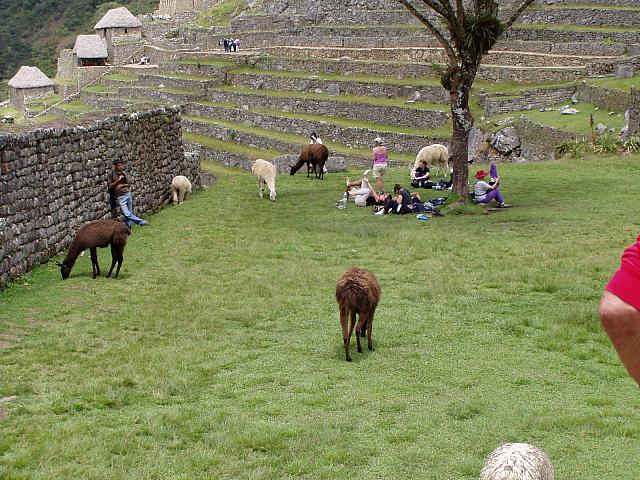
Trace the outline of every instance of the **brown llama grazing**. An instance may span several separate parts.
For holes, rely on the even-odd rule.
[[[306,144],[303,148],[298,161],[295,165],[290,165],[290,175],[294,175],[306,162],[307,168],[307,177],[309,177],[310,172],[314,170],[316,179],[323,180],[324,174],[324,167],[329,155],[328,148],[322,144]]]
[[[68,278],[77,258],[81,252],[88,248],[91,254],[92,268],[92,278],[96,278],[100,273],[96,248],[111,245],[112,265],[106,277],[110,277],[116,263],[118,264],[115,275],[117,277],[123,261],[123,252],[126,244],[127,238],[131,231],[124,223],[114,220],[97,220],[84,225],[76,234],[70,246],[68,253],[62,263],[58,263],[63,280]]]
[[[356,328],[357,351],[362,354],[360,338],[366,329],[369,350],[373,351],[372,338],[372,324],[375,311],[381,295],[380,286],[374,274],[368,270],[356,268],[351,268],[343,273],[336,284],[336,298],[339,305],[340,316],[346,361],[351,361],[350,350],[350,339],[355,326]],[[356,326],[356,313],[360,316]]]

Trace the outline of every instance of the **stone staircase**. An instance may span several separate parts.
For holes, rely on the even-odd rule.
[[[450,132],[448,93],[438,83],[446,59],[437,41],[393,0],[348,0],[323,2],[322,13],[312,0],[293,2],[277,0],[256,6],[233,19],[230,26],[205,29],[182,25],[178,41],[158,41],[144,50],[158,68],[141,70],[127,69],[137,81],[103,81],[114,92],[82,94],[85,101],[96,108],[133,107],[139,103],[183,105],[183,129],[187,148],[196,149],[205,157],[231,165],[248,165],[252,158],[297,154],[311,131],[317,131],[334,154],[345,158],[348,163],[366,165],[369,161],[371,142],[377,135],[385,138],[394,162],[411,163],[418,149],[430,143],[448,143]],[[578,80],[591,76],[612,74],[620,63],[640,66],[638,57],[627,57],[628,46],[640,43],[640,8],[635,0],[600,0],[597,5],[567,0],[561,5],[535,4],[485,58],[478,75],[477,88],[495,89],[495,83],[522,84],[522,92],[499,96],[501,101],[492,101],[492,92],[484,92],[477,98],[486,115],[570,100]],[[241,52],[224,54],[218,44],[222,37],[241,38]]]

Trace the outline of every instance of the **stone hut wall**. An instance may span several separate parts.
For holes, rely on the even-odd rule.
[[[57,64],[57,77],[75,79],[76,75],[75,70],[77,66],[77,58],[72,49],[65,49],[60,51]]]
[[[10,105],[17,109],[23,109],[26,101],[44,98],[54,94],[54,86],[47,86],[45,87],[18,89],[9,86],[9,93]]]
[[[106,181],[112,170],[112,161],[118,157],[125,162],[125,171],[132,186],[136,213],[147,215],[158,210],[170,200],[170,180],[177,174],[187,175],[194,185],[199,185],[199,163],[193,160],[185,160],[181,136],[181,121],[179,108],[171,107],[130,114],[115,115],[87,125],[67,128],[52,128],[0,136],[0,286],[19,275],[48,260],[68,247],[77,229],[89,221],[111,217]]]

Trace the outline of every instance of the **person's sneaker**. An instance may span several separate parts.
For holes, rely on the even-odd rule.
[[[150,222],[146,221],[143,220],[140,224],[140,226],[146,226],[150,225]]]
[[[512,206],[503,202],[498,205],[499,208],[509,208]]]
[[[384,209],[382,209],[376,212],[374,212],[374,215],[380,216],[385,214],[385,213]]]
[[[400,212],[402,208],[402,204],[399,204],[396,208],[396,212],[399,213],[400,213]]]

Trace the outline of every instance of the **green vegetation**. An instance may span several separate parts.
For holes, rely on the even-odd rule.
[[[558,157],[580,158],[587,154],[594,154],[599,156],[616,153],[632,154],[640,151],[640,137],[630,137],[629,139],[622,141],[615,135],[606,131],[603,135],[594,136],[591,140],[586,137],[580,137],[572,141],[565,142],[556,146],[555,151]]]
[[[271,149],[254,148],[235,143],[222,141],[208,136],[185,132],[183,135],[184,140],[189,141],[210,149],[224,151],[234,154],[242,155],[252,159],[262,158],[269,160],[281,155],[284,153]]]
[[[6,107],[0,107],[0,116],[11,116],[15,118],[22,116],[22,112],[12,107],[8,106]]]
[[[0,102],[7,100],[9,98],[8,89],[8,80],[1,80],[0,83]]]
[[[116,93],[116,91],[106,86],[102,85],[94,85],[92,86],[83,88],[82,90],[83,92],[96,93]]]
[[[58,109],[63,110],[67,112],[77,114],[81,114],[88,113],[94,111],[93,107],[87,104],[80,101],[75,101],[73,102],[63,103],[57,106]]]
[[[119,74],[108,74],[103,77],[104,80],[118,81],[123,82],[133,82],[137,80],[137,77],[135,76]]]
[[[634,77],[628,78],[615,78],[611,77],[607,78],[597,78],[587,79],[587,83],[594,85],[607,87],[623,91],[629,94],[631,87],[635,87],[636,89],[640,89],[640,75],[635,75]]]
[[[60,77],[56,77],[51,80],[57,85],[62,86],[68,86],[75,85],[76,82],[73,79]]]
[[[246,2],[243,0],[222,0],[214,7],[204,12],[198,14],[196,21],[197,25],[202,27],[219,26],[226,26],[230,25],[231,18],[246,9]]]
[[[637,478],[635,458],[640,447],[640,411],[637,386],[627,375],[597,319],[598,302],[605,282],[618,266],[621,250],[636,239],[638,218],[634,192],[640,180],[637,156],[606,158],[607,177],[616,178],[616,187],[592,192],[594,179],[603,178],[602,159],[500,166],[504,194],[514,208],[486,215],[482,206],[473,206],[468,213],[420,222],[411,216],[372,217],[368,208],[333,209],[343,187],[343,174],[328,174],[323,181],[279,174],[277,202],[258,201],[255,179],[248,172],[206,165],[219,179],[179,207],[168,207],[150,217],[150,228],[133,228],[119,279],[91,279],[89,254],[79,258],[69,279],[63,282],[53,260],[0,293],[0,333],[9,345],[0,356],[0,397],[17,397],[0,405],[0,474],[1,478],[272,479],[422,478],[476,480],[486,455],[503,442],[524,441],[539,445],[553,460],[557,479],[622,480]],[[352,338],[353,363],[345,363],[334,290],[338,275],[351,265],[373,269],[383,288],[373,327],[374,352],[356,353]],[[408,181],[408,169],[391,169],[384,185]],[[109,269],[109,248],[98,251],[103,270]]]
[[[200,64],[201,65],[207,65],[224,67],[233,66],[235,65],[235,62],[225,61],[223,60],[209,59],[206,58],[201,60],[197,59],[182,59],[175,62],[181,64],[196,65]]]
[[[178,79],[191,80],[203,82],[216,81],[217,79],[210,76],[195,75],[171,72],[169,73],[159,73],[158,76],[165,78],[173,78]]]
[[[93,27],[109,8],[125,6],[135,15],[152,12],[158,7],[158,0],[123,0],[118,2],[99,0],[31,0],[27,2],[20,0],[6,0],[0,3],[0,18],[4,19],[0,26],[0,79],[11,78],[21,65],[30,65],[39,67],[44,73],[51,77],[55,74],[58,49],[72,47],[77,34],[82,33],[93,32]]]

